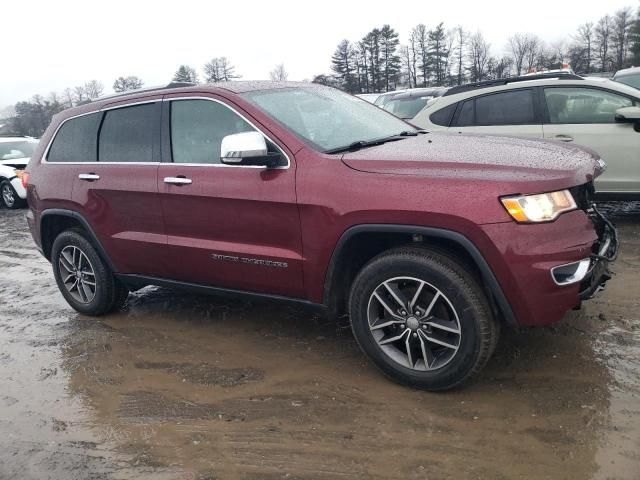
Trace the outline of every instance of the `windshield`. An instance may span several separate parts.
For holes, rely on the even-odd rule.
[[[430,96],[425,96],[423,97],[410,97],[397,99],[393,99],[385,104],[383,108],[397,116],[404,119],[412,119],[425,107],[429,99],[434,98]]]
[[[13,142],[0,142],[0,161],[11,160],[21,158],[30,158],[34,151],[37,145],[37,142],[21,141],[17,141]]]
[[[613,79],[616,81],[630,86],[635,88],[640,89],[640,72],[636,73],[622,76],[617,76]]]
[[[355,142],[368,142],[398,135],[404,132],[415,132],[416,129],[365,101],[347,94],[336,89],[324,87],[299,87],[248,92],[241,95],[317,149],[324,152],[349,146]]]

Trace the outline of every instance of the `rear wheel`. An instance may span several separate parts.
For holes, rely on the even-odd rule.
[[[52,247],[51,260],[56,281],[62,294],[71,307],[83,314],[95,316],[99,316],[119,308],[124,304],[128,291],[114,276],[107,264],[103,261],[90,241],[78,231],[70,230],[61,233],[55,240]]]
[[[398,382],[427,390],[443,390],[455,387],[468,380],[480,371],[492,354],[496,344],[499,328],[480,285],[456,260],[444,254],[419,248],[402,248],[383,253],[367,264],[355,279],[350,298],[350,313],[353,332],[362,349],[382,371]]]
[[[9,181],[5,180],[0,183],[0,196],[4,205],[10,209],[15,209],[24,207],[26,204],[25,200],[21,199]]]

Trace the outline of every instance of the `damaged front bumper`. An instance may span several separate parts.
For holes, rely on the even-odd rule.
[[[594,224],[598,235],[598,242],[594,245],[594,249],[589,261],[589,267],[583,279],[580,283],[579,295],[581,300],[586,300],[592,298],[600,291],[604,289],[606,283],[611,277],[609,266],[617,257],[619,249],[619,243],[617,231],[614,225],[602,214],[598,210],[594,203],[587,213]]]

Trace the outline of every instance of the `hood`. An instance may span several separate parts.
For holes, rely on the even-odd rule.
[[[605,165],[595,153],[580,147],[550,141],[474,134],[428,133],[345,154],[341,160],[350,168],[361,171],[380,174],[421,176],[495,182],[506,182],[523,187],[519,192],[532,193],[566,188],[589,182],[602,173]]]

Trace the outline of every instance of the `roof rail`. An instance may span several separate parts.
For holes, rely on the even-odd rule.
[[[525,75],[514,77],[497,79],[471,83],[452,87],[442,96],[449,96],[455,94],[478,89],[504,85],[525,81],[555,78],[559,80],[584,80],[584,77],[568,72],[548,72],[550,73],[545,73],[530,75]]]
[[[166,85],[156,86],[131,90],[119,93],[112,94],[99,97],[97,100],[111,99],[138,93],[146,93],[155,91],[159,91],[167,89],[177,88],[184,87],[189,87],[197,85],[196,83],[188,82],[179,82],[173,81]]]

